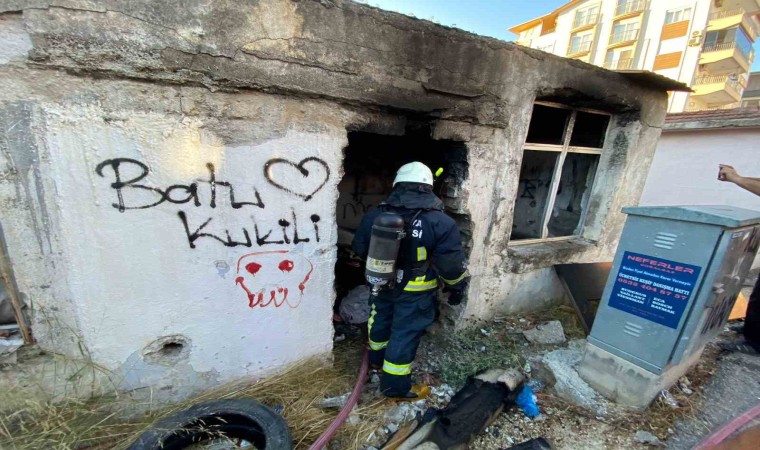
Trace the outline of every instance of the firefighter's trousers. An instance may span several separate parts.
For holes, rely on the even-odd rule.
[[[411,368],[423,333],[435,320],[436,289],[423,292],[403,292],[397,296],[390,292],[382,292],[376,297],[370,297],[371,313],[368,325],[369,330],[370,362],[376,368],[382,367],[381,389],[388,397],[403,396],[409,392],[411,387]]]

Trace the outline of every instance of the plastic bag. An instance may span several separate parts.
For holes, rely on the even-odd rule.
[[[522,391],[518,395],[515,402],[522,410],[525,415],[532,418],[538,416],[540,413],[539,409],[536,403],[537,399],[532,390],[528,385],[525,385]]]

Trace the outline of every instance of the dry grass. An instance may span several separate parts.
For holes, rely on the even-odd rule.
[[[144,404],[140,406],[149,412],[134,420],[125,420],[120,414],[129,400],[122,396],[102,396],[86,401],[67,399],[60,402],[29,400],[20,402],[15,410],[0,414],[0,449],[38,449],[125,448],[140,434],[157,420],[187,407],[191,404],[212,399],[239,398],[252,398],[273,407],[281,407],[283,415],[291,429],[297,448],[306,448],[315,441],[337,415],[338,410],[323,410],[316,405],[324,397],[343,394],[353,387],[359,366],[362,344],[358,341],[338,343],[334,365],[330,366],[319,360],[310,360],[294,365],[277,375],[253,384],[230,384],[202,394],[180,404],[164,408],[159,405]],[[385,407],[382,402],[359,405],[355,412],[363,419],[355,426],[344,425],[336,438],[341,440],[344,448],[357,448],[380,424]],[[0,395],[0,404],[5,404],[2,399],[14,393],[5,392]]]

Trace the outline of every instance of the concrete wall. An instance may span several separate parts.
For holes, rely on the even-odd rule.
[[[465,319],[487,318],[496,312],[536,309],[562,296],[551,267],[555,263],[610,261],[622,226],[621,206],[636,204],[664,117],[666,94],[595,67],[353,3],[279,0],[164,3],[141,1],[4,2],[0,8],[0,119],[5,138],[0,141],[0,204],[2,221],[20,289],[33,304],[34,330],[41,346],[69,354],[84,349],[97,362],[121,375],[124,387],[158,386],[175,396],[238,377],[264,375],[294,360],[331,350],[331,313],[337,233],[335,213],[347,130],[402,135],[408,118],[430,122],[433,137],[466,143],[470,174],[452,203],[454,212],[469,215],[472,224],[471,281]],[[508,247],[524,140],[535,98],[607,110],[615,114],[589,200],[589,212],[582,238],[567,242]]]

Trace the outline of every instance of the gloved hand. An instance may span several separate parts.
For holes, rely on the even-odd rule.
[[[455,290],[453,289],[449,291],[448,304],[453,306],[458,305],[462,302],[464,295],[464,291],[462,290]]]

